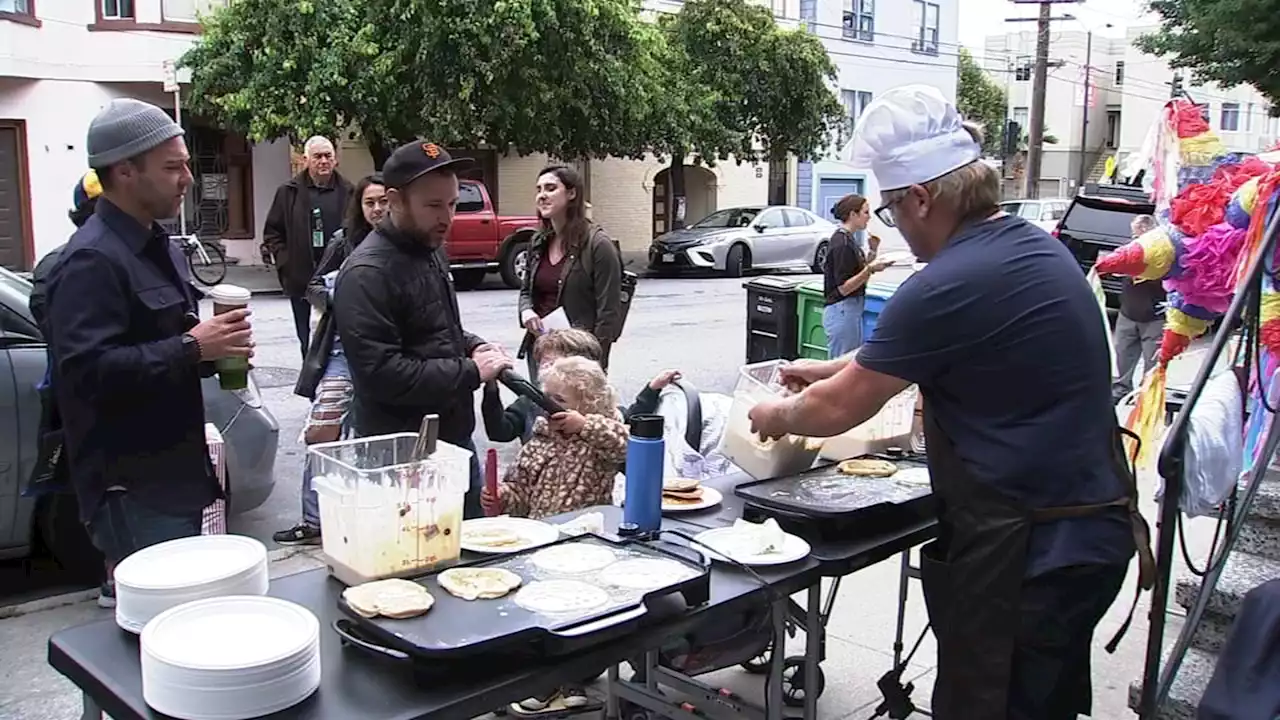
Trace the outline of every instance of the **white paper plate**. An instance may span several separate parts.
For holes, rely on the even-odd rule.
[[[224,580],[246,573],[267,562],[267,553],[264,544],[252,538],[236,535],[206,535],[178,539],[147,547],[125,558],[114,570],[114,580],[118,588],[122,586],[139,591],[165,593]]]
[[[678,513],[694,511],[706,509],[720,504],[723,500],[723,496],[719,491],[712,487],[702,486],[702,495],[699,502],[694,504],[669,504],[666,497],[663,497],[662,512]]]
[[[246,670],[282,663],[299,654],[318,641],[319,622],[312,612],[296,604],[272,597],[231,596],[200,600],[170,609],[148,623],[141,636],[142,651],[166,665],[197,670],[225,671]]]
[[[148,621],[173,607],[197,600],[215,597],[246,595],[266,595],[269,587],[269,570],[265,562],[240,574],[218,581],[163,592],[139,590],[121,585],[116,586],[117,605],[115,611],[116,623],[122,628],[135,634],[140,633]]]
[[[801,560],[808,556],[811,550],[810,546],[804,539],[784,532],[784,543],[781,551],[760,555],[746,555],[728,554],[734,561],[750,566],[764,566],[784,564]],[[726,536],[730,536],[735,532],[733,527],[724,527],[704,531],[693,538],[700,544],[696,548],[704,552],[714,560],[725,561],[725,556],[713,550]]]
[[[463,521],[461,529],[462,535],[461,548],[467,551],[484,554],[506,554],[520,551],[554,542],[560,538],[559,530],[555,526],[533,519],[503,516],[490,518],[481,518]],[[468,542],[468,530],[507,530],[519,536],[521,540],[519,544],[500,546],[491,546]]]

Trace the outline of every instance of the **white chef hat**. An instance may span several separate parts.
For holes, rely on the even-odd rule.
[[[872,169],[882,191],[899,189],[934,180],[981,158],[981,147],[964,127],[956,107],[934,87],[916,84],[895,88],[879,96],[865,109],[855,128],[849,147],[849,161],[857,166]]]

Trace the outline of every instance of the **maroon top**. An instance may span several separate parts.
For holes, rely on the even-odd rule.
[[[557,307],[561,269],[565,259],[563,255],[559,263],[553,264],[548,255],[543,255],[534,276],[532,291],[533,310],[540,316],[544,317]]]

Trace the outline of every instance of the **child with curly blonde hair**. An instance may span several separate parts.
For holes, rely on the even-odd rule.
[[[558,358],[542,374],[543,392],[565,410],[550,417],[537,417],[532,437],[523,445],[516,462],[500,485],[496,497],[485,489],[480,501],[490,515],[504,513],[513,516],[539,518],[610,503],[613,484],[619,464],[625,461],[628,433],[618,409],[618,398],[599,363],[583,357],[572,356]]]

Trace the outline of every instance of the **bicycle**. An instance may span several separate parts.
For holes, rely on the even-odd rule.
[[[192,277],[201,284],[207,286],[213,286],[219,284],[225,279],[227,272],[227,264],[225,254],[221,248],[213,244],[206,244],[193,235],[182,236],[176,234],[170,238],[179,244],[180,249],[186,257]]]

